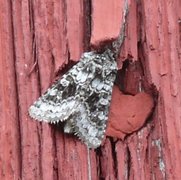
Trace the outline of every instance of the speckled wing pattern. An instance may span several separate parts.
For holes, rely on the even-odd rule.
[[[100,54],[93,52],[84,53],[81,58],[79,62],[75,65],[65,74],[36,101],[29,109],[29,115],[33,118],[37,120],[46,122],[51,123],[57,123],[61,121],[65,121],[64,132],[69,133],[73,133],[77,135],[89,148],[96,148],[100,146],[103,139],[106,127],[111,98],[113,85],[115,80],[117,69],[117,65],[114,59],[113,54],[109,49],[103,53]]]

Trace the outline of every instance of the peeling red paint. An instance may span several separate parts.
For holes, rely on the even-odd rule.
[[[104,6],[105,1],[103,0],[98,0],[100,1],[93,0],[92,3],[92,25],[91,44],[92,46],[97,48],[106,42],[110,42],[114,40],[119,36],[121,24],[122,17],[124,9],[124,1],[120,0],[116,0],[112,1],[113,0],[107,0],[106,2],[106,6]]]
[[[144,92],[136,94],[135,96],[122,94],[118,87],[115,86],[113,92],[111,106],[108,127],[106,133],[109,136],[115,137],[123,139],[128,134],[132,133],[137,130],[141,128],[150,114],[151,114],[154,104],[152,97]]]
[[[84,8],[83,6],[84,4],[82,0],[77,0],[79,1],[68,1],[66,2],[67,12],[66,19],[67,17],[67,29],[68,29],[67,33],[68,43],[68,47],[70,54],[70,59],[76,61],[74,60],[78,61],[80,57],[83,52],[83,48],[84,30],[84,24],[86,16],[85,18],[84,14]]]
[[[127,30],[127,35],[118,62],[119,68],[123,67],[121,62],[128,58],[134,63],[139,62],[143,69],[127,69],[124,81],[126,92],[136,95],[139,91],[146,91],[134,96],[122,94],[118,91],[114,91],[109,123],[115,126],[110,134],[123,138],[125,134],[130,133],[123,141],[115,138],[106,138],[105,142],[101,148],[95,151],[90,149],[90,160],[85,146],[73,136],[65,135],[59,130],[53,126],[32,121],[28,116],[27,110],[29,106],[52,82],[57,71],[67,64],[70,59],[77,61],[85,48],[85,37],[89,38],[86,28],[91,29],[91,45],[97,49],[102,45],[117,38],[120,30],[123,8],[123,1],[119,0],[111,1],[92,1],[92,7],[84,7],[90,5],[87,1],[41,1],[0,1],[0,8],[0,120],[0,179],[88,179],[89,175],[93,179],[181,179],[180,171],[181,163],[180,153],[181,147],[180,139],[181,133],[180,106],[181,102],[180,83],[181,74],[180,69],[181,48],[180,37],[181,2],[172,0],[148,1],[142,0],[138,1],[130,0]],[[131,118],[131,127],[127,124],[123,114],[125,106],[120,106],[121,101],[125,103],[130,103],[126,109],[126,113],[133,113],[136,108],[131,105],[142,106],[142,110],[135,113],[143,113],[138,117]],[[144,124],[153,104],[147,92],[152,85],[158,90],[158,99],[153,113],[149,120]],[[124,134],[115,134],[118,126]],[[86,8],[92,9],[91,14],[84,13]],[[84,27],[89,24],[90,17],[92,22],[91,27]],[[140,90],[137,85],[140,80]],[[122,118],[122,123],[117,123]],[[147,87],[143,87],[146,81]],[[153,92],[154,101],[156,99]],[[138,102],[136,97],[140,98]],[[31,74],[28,73],[32,69]]]

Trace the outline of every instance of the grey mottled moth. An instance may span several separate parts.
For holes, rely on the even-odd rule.
[[[75,65],[44,93],[29,109],[29,114],[31,117],[40,121],[51,123],[65,122],[64,132],[69,133],[73,133],[77,135],[88,147],[92,148],[96,148],[100,146],[102,141],[103,140],[107,122],[112,92],[113,84],[116,77],[117,65],[115,60],[118,56],[125,37],[126,18],[128,13],[128,2],[129,1],[125,0],[125,5],[124,12],[120,34],[117,40],[112,43],[112,50],[108,49],[101,53],[92,52],[84,53],[80,59],[80,61]]]
[[[29,109],[29,115],[33,118],[42,121],[50,123],[57,123],[61,121],[65,121],[64,132],[69,133],[73,133],[77,135],[88,147],[93,148],[97,148],[101,143],[104,137],[105,130],[107,121],[113,85],[116,75],[117,69],[117,65],[112,53],[111,50],[106,50],[105,52],[100,54],[93,52],[84,53],[81,58],[79,62],[75,65],[65,74],[36,101]]]

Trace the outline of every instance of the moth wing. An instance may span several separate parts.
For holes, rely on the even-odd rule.
[[[88,62],[88,56],[86,59],[86,55],[85,53],[85,57],[82,57],[80,62],[75,65],[65,74],[40,97],[34,104],[30,106],[29,111],[29,115],[33,118],[40,121],[44,121],[49,123],[55,123],[61,121],[65,121],[75,110],[78,105],[78,101],[76,99],[77,90],[79,86],[80,85],[76,83],[78,77],[77,77],[79,73],[78,73]]]
[[[90,81],[89,86],[85,88],[81,86],[80,87],[79,93],[84,92],[84,98],[80,98],[76,111],[73,114],[71,118],[66,121],[66,125],[64,127],[64,131],[67,132],[71,131],[79,137],[88,147],[92,148],[96,148],[100,146],[104,136],[106,128],[111,100],[113,85],[116,77],[117,65],[115,61],[106,54],[104,54],[97,57],[97,60],[93,60],[94,66],[94,78]]]
[[[43,95],[30,107],[29,112],[30,116],[37,120],[49,122],[53,122],[53,123],[66,120],[66,124],[64,128],[64,132],[74,132],[88,147],[93,148],[97,148],[101,143],[104,136],[106,126],[107,122],[110,103],[111,99],[112,91],[113,84],[116,76],[117,64],[107,51],[101,54],[97,54],[93,52],[89,53],[85,53],[78,64],[77,64],[69,71],[58,81]]]
[[[33,118],[40,121],[43,121],[55,123],[56,122],[65,120],[72,112],[72,111],[77,104],[75,98],[72,96],[69,97],[65,100],[62,95],[71,92],[73,96],[75,90],[73,84],[72,85],[68,85],[65,87],[64,88],[60,82],[59,83],[54,85],[33,104],[29,109],[29,115]],[[58,87],[57,86],[62,88],[63,89],[62,91],[58,91],[56,87]],[[69,103],[66,102],[68,101]]]

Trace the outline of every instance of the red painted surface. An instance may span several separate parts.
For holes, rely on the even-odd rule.
[[[118,38],[120,30],[121,24],[122,15],[122,11],[124,7],[124,2],[121,0],[117,0],[111,1],[113,0],[107,0],[106,2],[106,6],[104,5],[105,1],[103,0],[98,0],[100,1],[93,0],[92,3],[92,23],[91,42],[92,46],[97,47],[97,48],[102,45],[101,44],[106,42],[110,42]]]
[[[120,69],[123,62],[127,57],[132,61],[126,70],[124,80],[124,89],[127,94],[121,94],[116,90],[113,95],[113,102],[109,120],[112,127],[107,130],[113,138],[106,138],[101,148],[96,151],[90,149],[90,167],[86,146],[73,136],[63,134],[61,130],[47,124],[35,122],[29,118],[27,111],[30,105],[53,81],[56,73],[66,65],[70,60],[77,61],[83,51],[87,49],[89,37],[92,45],[96,50],[101,45],[113,40],[118,36],[122,19],[123,1],[119,0],[111,1],[92,1],[92,8],[87,1],[75,0],[75,3],[69,0],[65,1],[41,1],[0,1],[0,8],[0,127],[0,179],[88,179],[91,173],[91,179],[181,179],[180,171],[181,163],[180,155],[181,145],[180,138],[181,134],[180,113],[181,95],[180,91],[181,77],[180,67],[181,41],[181,4],[180,0],[140,1],[129,0],[129,13],[126,39],[118,61]],[[117,129],[127,135],[123,140],[114,137]],[[132,114],[131,127],[127,123],[127,118],[123,118],[124,113]],[[150,117],[146,119],[153,105],[152,99],[155,106]]]
[[[134,132],[142,127],[146,120],[148,118],[152,111],[154,104],[153,100],[151,96],[143,92],[139,93],[134,96],[130,95],[125,95],[120,92],[119,88],[115,86],[113,92],[110,111],[109,118],[108,126],[106,134],[109,136],[114,137],[115,137],[122,139],[123,141],[126,135]]]

